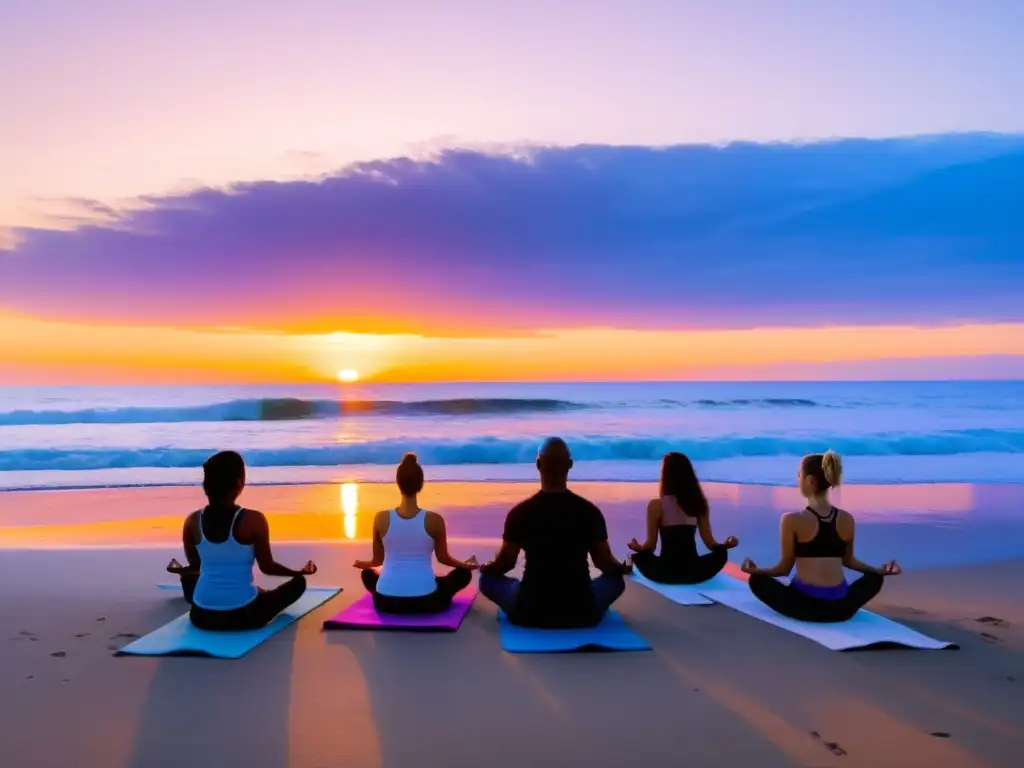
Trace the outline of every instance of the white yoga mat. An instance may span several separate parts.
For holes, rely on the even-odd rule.
[[[890,646],[900,646],[913,649],[930,650],[955,649],[959,647],[955,644],[936,640],[884,617],[862,609],[849,621],[838,623],[814,623],[797,621],[780,615],[755,597],[743,581],[726,577],[733,584],[719,589],[706,589],[702,594],[715,602],[818,643],[829,649],[837,651],[860,650]]]
[[[634,571],[631,580],[657,593],[678,604],[688,606],[713,605],[714,601],[703,595],[702,592],[709,589],[728,589],[735,580],[724,574],[720,573],[708,581],[699,584],[689,585],[671,585],[654,582],[646,578],[638,572]]]

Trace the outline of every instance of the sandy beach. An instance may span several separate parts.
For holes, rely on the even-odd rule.
[[[0,682],[6,707],[0,730],[4,766],[323,766],[630,765],[881,766],[1011,766],[1024,748],[1024,603],[1019,594],[1024,558],[935,568],[925,563],[888,584],[871,608],[934,637],[959,643],[960,651],[836,653],[721,606],[684,608],[632,583],[617,608],[655,650],[641,653],[514,656],[501,652],[494,606],[480,599],[455,635],[322,632],[320,622],[361,594],[353,558],[364,551],[369,509],[387,504],[390,488],[360,485],[356,510],[345,517],[353,493],[330,486],[249,489],[246,503],[282,511],[272,519],[282,562],[314,558],[321,567],[313,584],[343,586],[345,592],[239,660],[114,657],[113,650],[184,612],[182,599],[155,589],[167,560],[178,553],[175,522],[195,503],[195,489],[171,488],[0,494],[0,610],[4,648]],[[529,485],[436,486],[432,490],[450,520],[457,554],[488,554],[501,525],[497,511],[529,490]],[[930,536],[930,548],[945,548],[944,527],[962,538],[977,507],[954,514],[953,495],[922,486],[888,490],[892,505],[924,510],[947,521],[864,525],[865,549],[896,549],[894,555],[912,563],[912,533]],[[791,489],[708,488],[723,525],[736,523],[726,502],[733,495],[738,509],[761,497],[759,512],[746,514],[740,537],[770,530]],[[615,544],[634,524],[629,512],[650,489],[637,483],[585,489],[605,507]],[[996,527],[1020,506],[1020,487],[977,491],[1006,504],[992,507]],[[877,491],[845,488],[847,506],[858,507]]]

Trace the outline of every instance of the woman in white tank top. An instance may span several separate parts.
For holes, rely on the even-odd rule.
[[[191,604],[190,619],[197,628],[209,630],[244,630],[262,627],[301,597],[306,588],[305,576],[316,573],[316,566],[310,561],[299,571],[278,564],[271,554],[268,522],[259,511],[243,509],[235,503],[245,484],[244,462],[239,454],[226,450],[205,461],[203,487],[209,503],[205,508],[189,515],[184,523],[183,538],[188,566],[183,566],[173,559],[166,570],[179,576],[185,598]],[[259,589],[254,583],[253,568],[257,563],[264,574],[291,577],[288,581],[270,590]]]
[[[649,502],[647,513],[647,535],[643,544],[634,539],[627,544],[634,553],[632,557],[634,567],[645,577],[655,582],[671,584],[695,584],[707,581],[723,569],[728,559],[727,551],[739,543],[734,536],[719,544],[712,534],[708,504],[689,458],[682,453],[672,452],[665,455],[663,459],[659,498]],[[696,546],[697,532],[710,553],[699,555]],[[661,541],[661,554],[654,554],[660,537]]]
[[[437,613],[448,609],[455,594],[469,585],[472,571],[478,567],[475,555],[463,563],[448,554],[446,530],[443,518],[438,514],[420,509],[417,500],[424,483],[424,474],[416,456],[410,453],[404,457],[396,472],[396,480],[402,495],[400,505],[395,509],[378,513],[373,525],[373,560],[355,562],[354,567],[362,569],[362,583],[372,595],[376,610],[387,613]],[[453,568],[450,573],[437,578],[432,567],[435,553],[438,563]],[[374,569],[382,566],[379,575]]]

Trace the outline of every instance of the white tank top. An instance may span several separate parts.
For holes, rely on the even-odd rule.
[[[392,510],[389,515],[389,526],[383,540],[385,557],[380,577],[376,589],[378,594],[394,597],[419,597],[433,593],[437,588],[433,567],[433,554],[435,542],[425,529],[426,512],[419,510],[415,516],[407,519],[398,514],[398,510]]]
[[[239,543],[234,536],[234,527],[243,508],[238,507],[232,519],[227,538],[222,544],[207,541],[202,531],[202,517],[204,510],[200,512],[198,524],[200,536],[197,546],[200,557],[200,573],[193,595],[193,603],[202,609],[222,611],[238,609],[252,602],[259,593],[254,581],[253,566],[255,561],[254,546]]]

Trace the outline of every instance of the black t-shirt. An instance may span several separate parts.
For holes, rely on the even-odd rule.
[[[503,540],[521,547],[525,555],[525,570],[518,596],[515,616],[511,617],[517,623],[551,627],[585,625],[592,622],[596,611],[587,556],[593,547],[608,538],[604,517],[595,505],[570,491],[558,492],[540,491],[511,510],[506,519]]]

